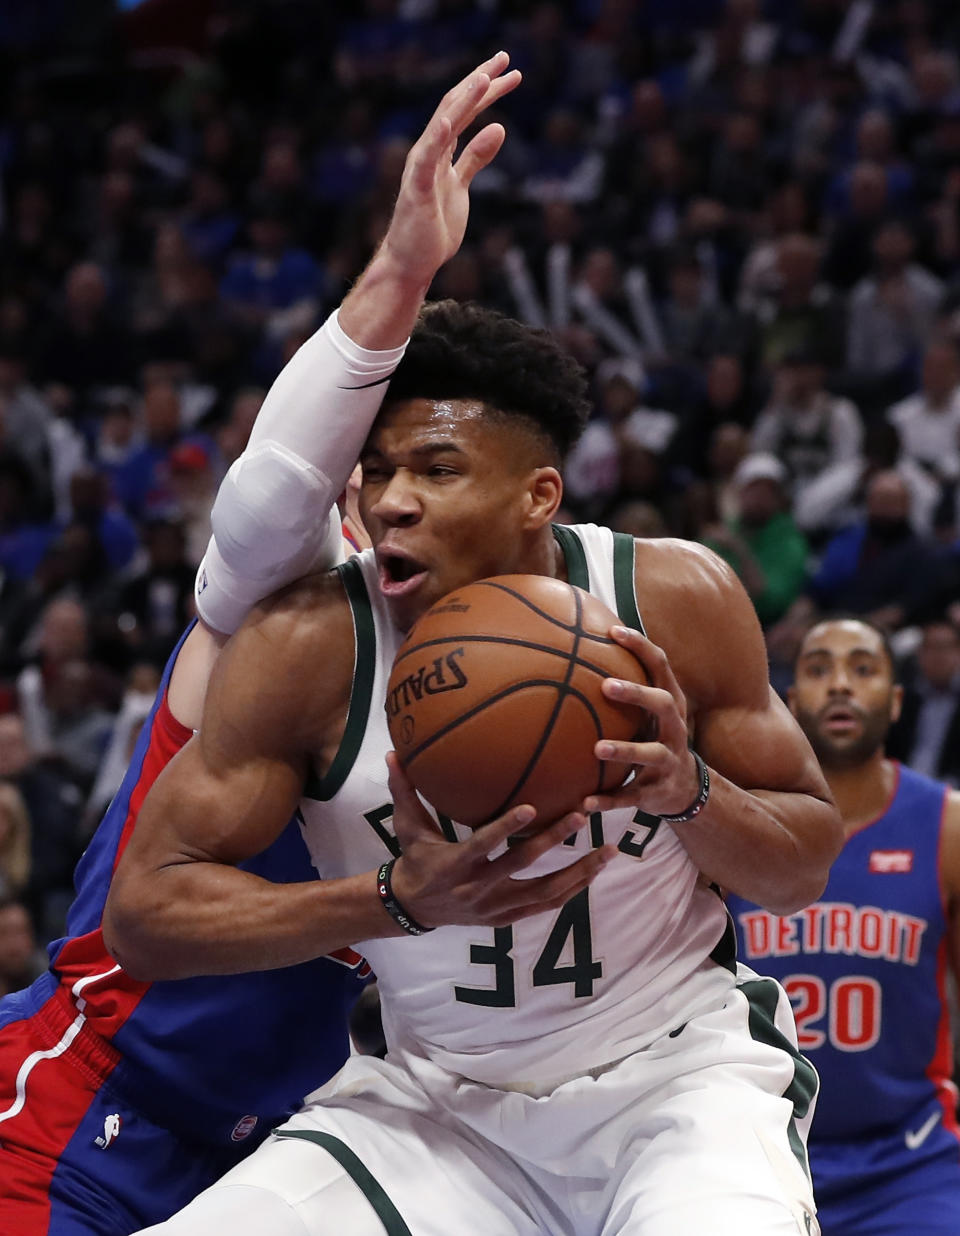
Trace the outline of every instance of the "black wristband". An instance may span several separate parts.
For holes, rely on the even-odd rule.
[[[396,859],[391,859],[380,866],[377,875],[377,890],[381,903],[391,918],[409,934],[416,936],[420,936],[435,929],[420,924],[407,913],[396,898],[392,890],[391,881],[392,872]]]
[[[672,815],[664,814],[660,815],[660,820],[670,824],[688,822],[698,816],[706,805],[709,797],[710,785],[709,771],[703,760],[695,751],[691,751],[700,777],[700,786],[697,796],[688,808],[681,813]]]

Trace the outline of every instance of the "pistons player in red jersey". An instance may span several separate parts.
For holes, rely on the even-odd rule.
[[[960,941],[960,794],[885,757],[883,743],[902,701],[889,648],[881,632],[860,619],[832,619],[814,625],[801,646],[789,703],[814,747],[843,818],[847,839],[821,899],[798,914],[777,918],[731,895],[727,900],[736,925],[740,957],[753,968],[778,978],[792,998],[800,1046],[820,1073],[822,1087],[807,1143],[823,1236],[952,1236],[960,1230],[960,1145],[946,986],[950,966],[957,972]]]
[[[210,672],[221,646],[257,600],[301,575],[332,565],[345,551],[334,501],[343,489],[436,271],[460,247],[467,220],[470,181],[495,155],[504,137],[501,125],[483,126],[457,157],[457,140],[479,115],[520,81],[500,52],[447,93],[409,156],[391,222],[377,253],[336,314],[297,352],[269,391],[247,447],[222,484],[212,516],[214,534],[196,580],[197,621],[173,652],[122,784],[79,865],[66,936],[50,945],[50,967],[30,988],[0,1001],[0,1233],[11,1236],[121,1236],[165,1219],[245,1155],[314,1088],[339,1068],[349,1051],[347,1017],[366,977],[363,960],[349,949],[299,965],[258,973],[150,983],[132,979],[105,950],[100,920],[113,872],[137,824],[141,802],[159,773],[188,742],[199,723]],[[255,876],[284,883],[316,880],[296,819],[274,843],[244,866]],[[502,912],[495,880],[482,877],[492,919]],[[349,501],[344,520],[348,553],[363,530],[351,524]],[[456,862],[455,847],[433,847],[440,865]],[[529,897],[536,903],[539,881],[530,880]],[[395,929],[385,912],[384,934]]]

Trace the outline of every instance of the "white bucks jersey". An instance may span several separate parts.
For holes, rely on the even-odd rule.
[[[541,1083],[617,1060],[684,1022],[695,1010],[733,986],[734,952],[726,912],[717,891],[704,883],[673,831],[655,817],[623,809],[595,815],[588,827],[527,870],[530,876],[558,868],[607,842],[620,850],[591,885],[561,908],[501,928],[445,927],[423,936],[357,941],[378,976],[388,1044],[430,1058],[461,1075],[492,1085]],[[322,878],[367,872],[400,851],[393,830],[384,756],[391,746],[385,716],[386,685],[402,635],[392,625],[379,592],[373,555],[368,551],[341,567],[353,611],[357,645],[353,690],[343,743],[326,776],[311,783],[301,804],[306,842]],[[565,554],[569,581],[598,595],[627,624],[642,629],[634,592],[633,539],[596,526],[557,527],[554,532]],[[443,818],[440,825],[452,842],[466,831]]]

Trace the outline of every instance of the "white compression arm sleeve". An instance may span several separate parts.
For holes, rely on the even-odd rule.
[[[243,454],[235,461],[221,485],[211,514],[212,536],[196,577],[195,598],[198,615],[208,626],[226,634],[232,633],[257,601],[312,570],[333,565],[342,558],[341,524],[335,504],[356,462],[387,387],[406,347],[374,352],[358,346],[343,332],[335,312],[287,363],[268,392]]]

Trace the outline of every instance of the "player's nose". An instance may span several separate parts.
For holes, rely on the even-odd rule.
[[[393,525],[415,523],[422,513],[420,500],[411,477],[402,469],[397,469],[380,492],[371,508],[371,514],[385,523]]]

